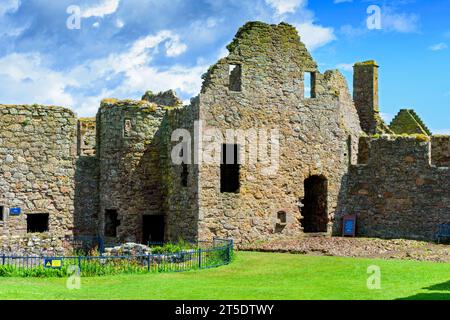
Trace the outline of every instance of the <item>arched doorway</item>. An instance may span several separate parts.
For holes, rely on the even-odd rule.
[[[327,185],[328,187],[327,179],[323,176],[314,175],[308,178],[304,181],[304,189],[305,197],[302,201],[303,207],[301,211],[303,217],[302,226],[305,233],[320,233],[327,232],[327,226],[329,221],[328,217],[327,200]]]

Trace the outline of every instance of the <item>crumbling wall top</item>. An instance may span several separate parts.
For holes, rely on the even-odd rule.
[[[272,54],[272,50],[283,50],[285,59],[291,59],[295,62],[305,71],[317,71],[317,65],[301,40],[297,30],[294,26],[288,24],[283,22],[277,25],[271,25],[261,22],[249,22],[240,28],[232,42],[227,47],[231,54],[240,56],[244,58],[250,58],[254,57],[258,54]]]
[[[100,106],[100,111],[109,109],[120,108],[138,108],[149,113],[153,113],[157,111],[158,107],[158,105],[154,103],[143,100],[133,100],[127,99],[121,100],[110,98],[106,99],[102,99]]]
[[[154,103],[161,106],[173,107],[177,107],[182,105],[183,103],[177,96],[174,90],[169,90],[164,92],[160,92],[157,94],[155,94],[151,91],[147,91],[142,98],[142,100]]]
[[[431,155],[430,151],[431,145],[429,136],[421,134],[407,135],[378,135],[361,137],[360,142],[360,148],[359,153],[365,154],[365,156],[359,158],[365,161],[358,163],[361,164],[368,165],[374,167],[391,167],[395,166],[402,167],[408,167],[415,166],[424,168],[431,166]]]
[[[61,115],[63,117],[68,117],[75,118],[75,113],[70,109],[65,107],[57,106],[49,106],[37,104],[29,105],[12,105],[0,104],[0,109],[4,110],[11,114],[18,114],[38,112],[32,115],[45,115],[41,112],[44,112],[46,116],[51,113],[56,114],[57,116]]]

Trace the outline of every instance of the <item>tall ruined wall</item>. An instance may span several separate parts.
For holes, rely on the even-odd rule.
[[[194,149],[194,124],[198,117],[198,99],[193,99],[191,105],[169,110],[163,122],[162,129],[162,135],[164,138],[163,149],[161,153],[161,158],[162,180],[165,192],[165,203],[167,239],[175,241],[181,238],[189,241],[196,240],[198,236],[198,182],[199,170],[198,165],[194,164],[192,160]],[[181,141],[171,141],[171,137],[175,130],[184,129],[189,134],[191,144],[185,144],[182,152],[183,164],[175,164],[172,158],[172,152]]]
[[[241,165],[240,174],[240,193],[220,193],[220,163],[200,166],[199,204],[199,238],[218,236],[233,237],[238,243],[302,234],[302,219],[298,204],[305,197],[304,182],[309,176],[317,175],[327,178],[328,197],[327,216],[328,232],[331,232],[335,212],[339,210],[338,198],[343,195],[339,192],[345,185],[345,176],[351,156],[350,150],[356,150],[357,138],[360,132],[359,121],[344,79],[336,70],[323,75],[317,72],[317,66],[300,40],[295,28],[286,24],[270,25],[259,23],[247,23],[238,33],[232,44],[228,46],[231,54],[213,66],[206,75],[200,99],[200,116],[205,128],[218,128],[223,134],[228,129],[264,129],[270,134],[270,129],[278,129],[280,134],[280,156],[279,167],[274,174],[266,174],[267,164]],[[307,99],[304,95],[304,72],[312,72],[312,99]],[[241,70],[240,84],[241,90],[231,82],[237,76],[230,71],[230,65],[239,65]],[[286,212],[286,224],[280,220],[279,212]],[[246,139],[247,149],[252,137]]]
[[[415,137],[391,137],[387,136],[377,139],[367,138],[366,144],[368,155],[364,163],[352,166],[349,173],[349,196],[345,212],[349,214],[357,214],[358,218],[357,234],[363,236],[389,238],[403,238],[433,240],[439,224],[450,221],[450,167],[438,167],[431,165],[430,148],[433,149],[433,145],[421,136]],[[342,226],[342,220],[338,224]]]
[[[160,129],[166,110],[152,103],[145,101],[134,101],[128,100],[120,101],[109,99],[102,102],[97,118],[97,129],[98,133],[97,152],[99,159],[100,175],[99,190],[100,194],[99,209],[99,234],[104,234],[105,228],[105,210],[117,210],[120,224],[117,229],[117,238],[123,241],[142,242],[142,227],[144,215],[163,215],[163,188],[161,180],[160,159]]]
[[[4,217],[0,224],[0,250],[18,253],[24,253],[40,248],[49,253],[63,251],[61,239],[72,234],[74,226],[74,181],[76,154],[76,138],[77,121],[73,112],[64,108],[34,105],[30,106],[22,105],[0,105],[0,206],[4,206]],[[27,233],[27,217],[37,214],[49,214],[48,227],[48,232],[36,234]],[[21,208],[21,214],[17,216],[9,215],[10,208]]]
[[[78,120],[78,155],[76,163],[75,182],[75,200],[74,231],[75,235],[88,236],[96,236],[98,232],[99,191],[98,185],[99,181],[99,162],[96,156],[96,118],[82,118]]]

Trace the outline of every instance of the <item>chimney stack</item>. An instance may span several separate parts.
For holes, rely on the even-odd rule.
[[[353,99],[356,106],[363,131],[370,135],[373,135],[379,133],[389,133],[390,131],[386,124],[382,120],[379,113],[378,81],[378,69],[379,67],[373,59],[369,61],[361,62],[354,64],[353,95]]]

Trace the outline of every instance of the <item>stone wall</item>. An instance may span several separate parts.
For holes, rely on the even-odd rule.
[[[105,210],[118,210],[120,225],[117,230],[117,238],[123,241],[142,242],[142,224],[144,215],[163,215],[163,188],[161,180],[160,159],[159,161],[161,146],[160,127],[167,109],[146,101],[118,100],[109,99],[102,102],[97,119],[98,140],[97,144],[100,172],[99,192],[100,196],[99,207],[99,226],[100,234],[104,234],[105,226]]]
[[[96,236],[98,233],[98,227],[99,193],[98,187],[99,179],[99,162],[96,156],[96,137],[97,133],[96,126],[96,117],[92,118],[82,118],[78,120],[78,140],[77,144],[78,156],[76,164],[75,181],[75,193],[74,234],[77,236]]]
[[[214,236],[231,237],[238,242],[247,242],[302,234],[302,218],[298,204],[305,197],[304,180],[315,175],[327,178],[328,189],[327,228],[331,233],[335,213],[339,210],[338,201],[346,184],[344,180],[351,158],[356,156],[357,137],[361,131],[356,110],[353,104],[344,78],[336,71],[319,74],[315,63],[300,40],[295,28],[286,24],[270,25],[259,23],[248,23],[238,33],[229,47],[230,55],[211,67],[206,75],[200,98],[200,116],[205,128],[219,128],[223,135],[227,129],[263,129],[267,130],[278,129],[280,134],[280,161],[278,170],[272,174],[267,174],[268,165],[260,163],[253,165],[241,165],[240,176],[241,187],[239,193],[220,193],[220,164],[201,165],[199,175],[199,237],[205,240]],[[241,69],[241,91],[230,91],[230,65],[239,65]],[[307,100],[304,95],[304,72],[313,72],[313,98]],[[286,213],[286,224],[279,219],[279,212]],[[248,147],[252,140],[250,136],[246,141]]]
[[[378,67],[374,61],[355,64],[354,103],[344,77],[336,70],[320,73],[294,27],[283,23],[276,25],[252,22],[242,27],[228,48],[230,54],[212,66],[205,75],[201,93],[185,107],[172,90],[155,94],[149,91],[139,101],[107,99],[102,102],[96,118],[77,119],[72,112],[64,108],[40,106],[0,106],[0,206],[4,207],[3,219],[0,223],[0,250],[26,254],[62,254],[69,249],[64,237],[105,235],[106,212],[117,211],[116,241],[144,242],[144,218],[163,217],[164,240],[210,239],[215,236],[234,238],[239,243],[303,235],[306,224],[315,221],[324,225],[319,232],[340,234],[343,215],[358,214],[358,234],[364,236],[432,239],[438,223],[449,221],[450,141],[449,136],[434,136],[430,145],[427,136],[367,138],[362,129],[369,135],[391,132],[379,115],[378,96]],[[240,189],[236,192],[221,192],[221,148],[224,143],[240,144],[241,163],[239,171]],[[27,215],[49,214],[49,232],[34,234],[27,232]],[[180,141],[171,141],[176,129],[183,129],[193,139],[182,149],[185,163],[173,163],[172,153]],[[262,150],[263,143],[269,143],[275,131],[279,133],[279,158],[270,159],[276,153],[274,149]],[[305,216],[312,207],[310,196],[318,197],[316,205],[325,216],[312,219]],[[8,214],[10,208],[22,208],[21,215],[14,216]],[[305,84],[305,73],[311,73],[311,84]],[[236,130],[230,141],[226,135],[228,129]],[[428,132],[418,117],[411,110],[410,114]],[[208,149],[212,141],[218,142],[218,149]],[[311,97],[305,95],[306,87],[311,87]],[[207,163],[207,157],[215,158],[215,162]],[[259,154],[248,157],[256,149]]]
[[[440,136],[433,136],[432,139],[431,155],[432,159],[432,164],[441,167],[450,167],[450,136],[446,135],[442,135]]]
[[[166,217],[166,238],[176,242],[179,238],[190,241],[198,239],[198,211],[199,213],[198,201],[199,167],[193,161],[194,146],[193,142],[184,146],[183,151],[183,157],[185,160],[183,164],[178,164],[174,163],[171,156],[172,152],[181,141],[171,141],[171,137],[174,130],[183,129],[187,131],[192,139],[194,136],[194,124],[198,117],[198,99],[193,99],[191,105],[169,110],[163,122],[162,133],[164,140],[161,158],[162,179],[165,192],[164,206]],[[183,185],[183,175],[186,175],[186,185]],[[189,154],[191,158],[189,162]]]
[[[74,181],[76,158],[77,121],[73,112],[65,108],[34,105],[28,106],[0,105],[0,205],[4,207],[4,219],[0,223],[0,243],[5,245],[5,250],[31,236],[27,232],[27,216],[39,214],[48,214],[48,232],[34,235],[35,238],[55,238],[60,239],[73,234],[74,222]],[[10,214],[10,208],[21,208],[21,213],[17,217]]]
[[[384,136],[378,139],[367,138],[369,154],[366,164],[360,164],[351,166],[349,174],[349,196],[344,212],[348,214],[356,214],[358,218],[357,235],[362,236],[389,238],[399,238],[433,240],[439,224],[450,221],[450,168],[431,165],[430,148],[433,149],[433,145],[421,137],[400,137]],[[338,226],[342,226],[342,217],[340,217]]]

